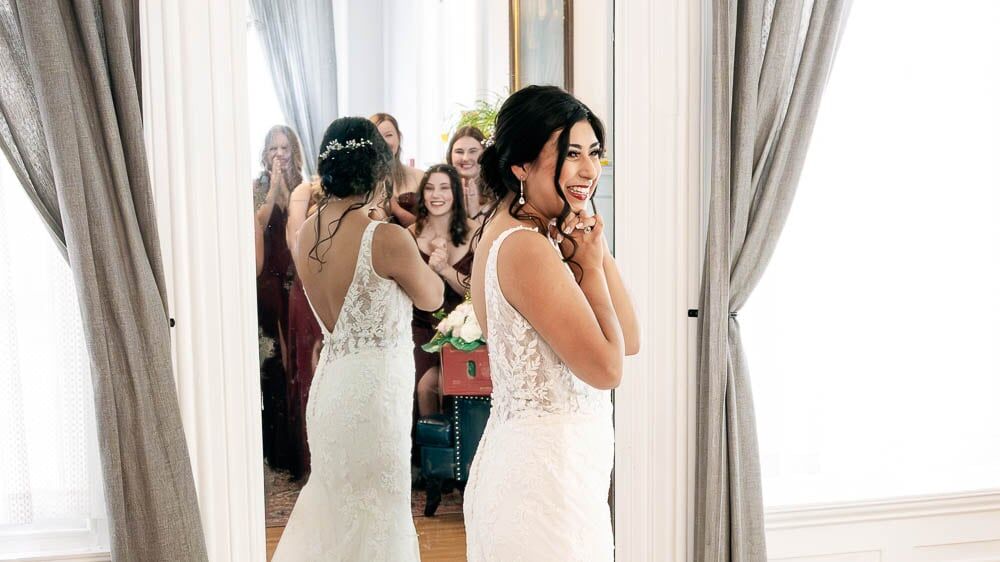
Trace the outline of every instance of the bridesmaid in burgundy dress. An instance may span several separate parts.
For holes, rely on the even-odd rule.
[[[457,169],[445,163],[430,167],[422,178],[417,194],[416,221],[409,229],[413,235],[423,258],[445,282],[444,311],[449,312],[464,301],[474,255],[472,244],[473,234],[478,225],[467,217],[462,180]],[[420,417],[440,412],[439,355],[422,351],[421,346],[433,339],[439,321],[430,313],[414,309],[412,324],[415,363],[417,413]]]
[[[401,145],[402,137],[397,120],[391,115],[387,113],[376,113],[370,117],[370,121],[374,123],[388,145],[393,155],[392,167],[390,173],[390,206],[392,217],[392,221],[404,227],[410,227],[416,219],[415,212],[418,186],[423,172],[416,168],[403,164],[401,160]]]
[[[262,430],[264,458],[272,469],[287,469],[291,467],[291,435],[288,419],[286,372],[288,361],[288,315],[289,293],[293,275],[291,254],[285,238],[290,187],[300,184],[302,158],[298,138],[288,126],[277,125],[268,131],[261,157],[262,171],[253,184],[255,207],[255,220],[258,320],[259,328],[263,336],[273,341],[274,354],[262,362],[260,372],[262,399]]]
[[[289,426],[291,430],[291,478],[296,481],[310,473],[310,456],[306,432],[305,416],[309,392],[322,344],[322,333],[305,295],[300,278],[296,272],[289,296],[288,329],[288,366],[286,371]],[[315,214],[321,195],[318,176],[310,181],[305,181],[292,192],[288,210],[288,219],[286,227],[286,242],[294,254],[299,231],[308,216]]]

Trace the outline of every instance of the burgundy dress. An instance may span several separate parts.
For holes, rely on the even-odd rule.
[[[428,353],[420,347],[432,340],[436,332],[436,328],[440,321],[434,317],[434,313],[420,310],[414,307],[411,323],[414,343],[415,377],[417,383],[427,370],[440,364],[440,356],[436,353]],[[451,312],[464,301],[464,295],[457,292],[445,281],[444,298],[442,309],[446,312]],[[470,249],[467,254],[451,267],[465,276],[470,276],[474,259],[474,252]],[[429,262],[430,256],[420,250],[421,256],[425,262]]]
[[[404,210],[412,215],[416,215],[417,198],[417,194],[413,192],[407,192],[399,195],[396,199],[397,204]],[[410,226],[410,224],[404,224],[396,216],[392,216],[389,221],[394,224],[398,224],[406,228]]]
[[[415,376],[417,382],[429,368],[440,365],[440,356],[436,353],[428,353],[420,347],[432,340],[436,332],[436,328],[440,321],[434,317],[434,313],[421,310],[414,308],[412,320],[412,330],[414,342]],[[451,312],[464,301],[464,294],[460,294],[453,289],[451,285],[445,282],[444,297],[442,308],[445,312]],[[474,254],[471,250],[451,267],[464,276],[470,275],[474,258]],[[421,256],[425,262],[429,262],[430,256],[420,250]]]
[[[308,397],[313,375],[313,348],[322,338],[320,327],[308,303],[299,277],[295,275],[289,298],[288,341],[289,355],[289,365],[287,371],[288,418],[291,429],[291,472],[294,480],[309,474],[310,461],[309,450],[306,434],[306,423],[305,416]]]
[[[291,286],[292,260],[285,236],[287,211],[275,206],[263,233],[264,251],[263,269],[257,280],[258,325],[263,335],[274,340],[274,354],[261,364],[260,375],[262,398],[262,419],[263,453],[270,467],[277,469],[287,469],[291,467],[291,434],[288,417],[287,384],[285,367],[283,363],[283,350],[288,340],[288,318],[289,290]]]

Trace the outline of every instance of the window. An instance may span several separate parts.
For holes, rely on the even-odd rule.
[[[83,329],[71,271],[4,157],[0,159],[0,352],[0,559],[108,551],[108,533],[97,444],[93,393]]]
[[[756,403],[766,506],[846,501],[1000,488],[1000,368],[996,360],[1000,337],[1000,180],[995,165],[1000,155],[1000,39],[993,29],[1000,16],[1000,4],[987,0],[963,0],[944,9],[939,2],[854,2],[823,102],[794,205],[771,265],[740,317]]]

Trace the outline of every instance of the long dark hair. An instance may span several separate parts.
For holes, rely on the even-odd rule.
[[[468,218],[468,213],[465,206],[464,193],[460,176],[456,168],[447,164],[437,164],[427,169],[418,187],[417,196],[415,231],[419,237],[426,223],[429,213],[424,196],[424,187],[430,179],[431,175],[435,173],[442,173],[448,177],[453,197],[449,230],[449,234],[453,245],[460,246],[464,243],[469,233]]]
[[[320,147],[318,170],[323,195],[318,207],[316,219],[317,240],[308,256],[323,265],[323,256],[329,248],[320,253],[320,245],[328,245],[339,230],[344,218],[348,213],[361,208],[370,203],[378,187],[382,185],[390,170],[392,155],[387,145],[372,122],[361,117],[343,117],[332,122],[325,131]],[[353,203],[334,221],[328,225],[327,235],[323,237],[321,231],[322,213],[330,197],[343,198],[363,194],[363,201]]]
[[[563,208],[556,220],[556,227],[561,231],[571,211],[570,205],[559,187],[559,180],[568,150],[570,131],[574,124],[585,120],[591,125],[603,153],[605,145],[605,130],[602,122],[587,106],[570,94],[558,87],[532,85],[515,92],[503,104],[497,115],[494,135],[480,158],[480,185],[484,193],[498,204],[508,195],[520,192],[520,182],[511,170],[512,166],[535,162],[554,131],[560,131],[557,140],[557,157],[552,187],[563,202]],[[529,212],[514,197],[507,211],[516,219],[533,221],[543,233],[548,227],[545,220]],[[574,248],[564,260],[579,274],[579,266],[572,260],[577,244],[571,237],[566,237]],[[494,205],[476,236],[481,237],[483,229],[494,217],[498,208]]]

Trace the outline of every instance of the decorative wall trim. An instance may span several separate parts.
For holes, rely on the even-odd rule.
[[[69,554],[55,556],[49,555],[34,557],[30,557],[6,559],[6,562],[111,562],[111,557],[109,552],[103,553]]]
[[[696,307],[700,266],[701,133],[702,119],[702,2],[691,0],[672,2],[620,0],[615,3],[614,63],[615,211],[615,251],[638,308],[643,337],[641,354],[627,361],[623,383],[616,393],[616,462],[615,485],[616,560],[691,560],[690,526],[692,478],[695,323],[687,318],[686,309]]]
[[[819,504],[807,506],[769,509],[766,514],[766,527],[767,531],[829,525],[838,525],[865,522],[910,519],[987,512],[1000,512],[1000,489],[962,493],[934,495],[834,504]]]

